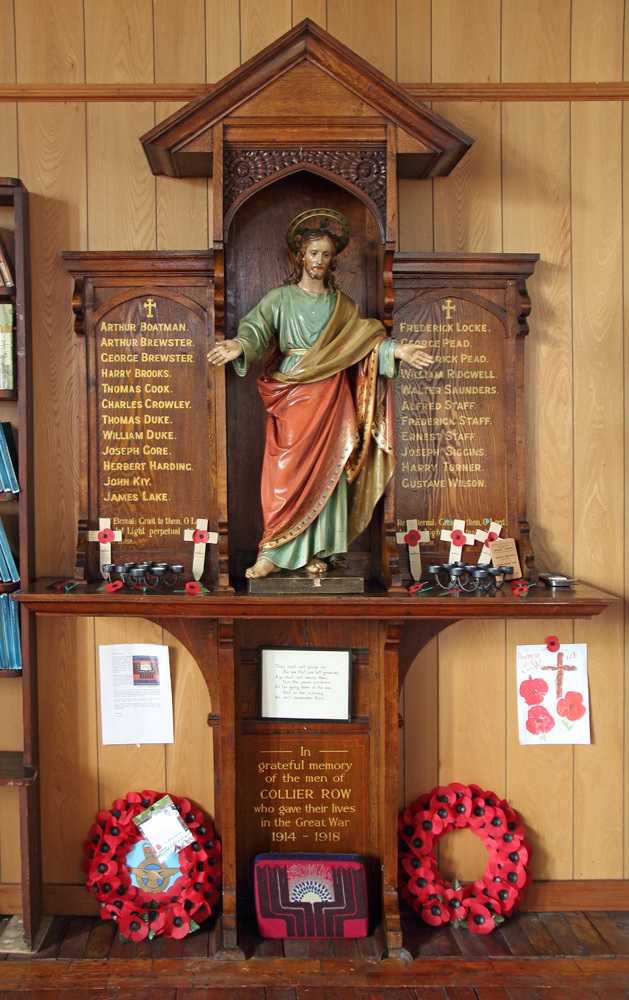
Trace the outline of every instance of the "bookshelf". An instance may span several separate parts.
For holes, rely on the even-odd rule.
[[[17,444],[19,493],[0,492],[0,513],[10,545],[18,557],[20,584],[0,584],[0,592],[27,586],[34,577],[34,546],[32,488],[33,475],[30,276],[28,192],[18,178],[0,177],[0,230],[12,267],[14,287],[0,286],[0,301],[13,305],[15,318],[14,359],[15,388],[0,390],[0,420],[11,423]],[[23,749],[6,748],[0,740],[0,785],[18,787],[20,811],[22,898],[24,940],[30,945],[41,922],[41,878],[38,768],[38,731],[35,626],[34,616],[20,605],[19,614],[23,668],[0,670],[0,688],[21,675],[24,737]]]

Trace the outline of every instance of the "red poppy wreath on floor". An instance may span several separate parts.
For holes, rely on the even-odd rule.
[[[200,923],[208,917],[220,896],[221,868],[221,848],[211,825],[187,799],[170,794],[171,799],[194,838],[193,843],[161,862],[132,820],[163,796],[164,792],[144,791],[127,793],[126,797],[115,800],[110,810],[99,811],[84,846],[85,856],[83,867],[87,877],[86,885],[99,901],[102,919],[116,921],[122,938],[137,941],[160,935],[181,939],[198,928]]]
[[[399,878],[402,897],[407,900],[426,922],[434,926],[450,923],[455,927],[467,926],[473,933],[488,934],[511,913],[531,879],[527,864],[531,855],[531,847],[526,842],[524,828],[517,813],[493,792],[483,790],[478,786],[452,783],[447,786],[438,786],[418,799],[399,816],[398,827],[400,839]],[[435,853],[438,840],[457,829],[469,829],[482,839],[488,851],[487,869],[477,881],[463,886],[457,880],[447,881],[439,872]]]

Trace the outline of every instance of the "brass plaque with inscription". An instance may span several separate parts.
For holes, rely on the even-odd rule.
[[[394,385],[396,422],[395,516],[399,542],[408,522],[416,520],[418,529],[428,533],[430,539],[421,544],[422,565],[448,562],[450,544],[444,537],[456,521],[463,521],[468,540],[460,557],[464,562],[477,563],[483,542],[473,537],[493,524],[502,527],[501,537],[515,537],[527,567],[531,569],[532,559],[525,514],[523,430],[523,343],[529,306],[523,279],[532,272],[536,255],[425,255],[400,255],[394,266],[395,302],[393,336],[403,341],[417,343],[435,359],[430,367],[418,371],[404,365]],[[403,545],[399,546],[403,579],[410,580],[408,553]]]

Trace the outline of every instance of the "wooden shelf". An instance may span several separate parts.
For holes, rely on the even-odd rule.
[[[24,787],[32,785],[36,781],[38,773],[37,767],[25,764],[23,752],[18,751],[0,751],[0,786],[13,786]]]
[[[61,593],[51,588],[53,580],[41,579],[20,591],[14,598],[36,614],[79,616],[104,615],[152,618],[243,619],[296,619],[313,616],[323,619],[350,619],[396,621],[455,621],[467,619],[554,618],[587,618],[597,615],[617,602],[617,598],[582,584],[560,591],[538,585],[525,596],[513,597],[511,589],[506,588],[491,595],[471,595],[443,596],[432,591],[423,596],[409,595],[405,592],[387,592],[376,585],[369,585],[364,595],[317,595],[314,590],[312,595],[250,595],[246,591],[218,592],[202,595],[191,595],[160,591],[147,592],[117,591],[111,594],[102,591],[98,583],[80,584],[73,591]]]

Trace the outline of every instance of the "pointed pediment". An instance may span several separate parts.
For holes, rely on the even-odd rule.
[[[213,167],[217,127],[222,125],[221,136],[240,145],[295,142],[317,144],[337,140],[347,146],[378,142],[390,149],[391,125],[395,132],[399,176],[429,177],[448,173],[472,144],[472,139],[410,96],[403,89],[307,18],[215,85],[208,94],[184,107],[140,138],[154,173],[175,176],[211,176]]]

